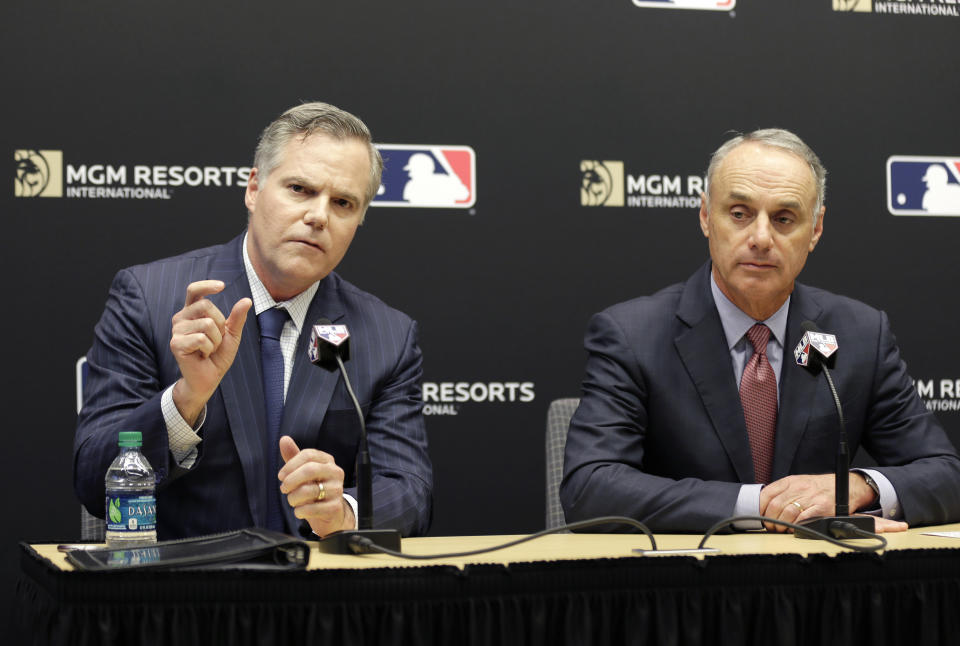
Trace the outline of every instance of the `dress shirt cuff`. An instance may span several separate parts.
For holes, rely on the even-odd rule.
[[[733,514],[735,516],[759,516],[759,501],[762,484],[745,484],[741,486]],[[762,529],[762,525],[760,521],[752,520],[747,521],[739,521],[733,524],[734,529],[743,530]]]
[[[351,508],[353,512],[354,518],[354,530],[358,529],[358,504],[355,498],[348,494],[344,493],[343,498],[347,501]]]
[[[903,520],[903,516],[895,489],[887,477],[880,472],[872,469],[852,469],[852,471],[868,475],[872,478],[879,490],[879,506],[869,510],[856,510],[860,513],[865,513],[873,515],[881,515],[882,511],[882,517],[894,520]]]
[[[198,418],[196,428],[192,428],[182,417],[173,400],[173,385],[161,395],[161,409],[168,432],[168,441],[169,449],[177,465],[185,469],[192,468],[198,456],[197,445],[203,440],[198,433],[205,419],[206,413],[205,405]]]

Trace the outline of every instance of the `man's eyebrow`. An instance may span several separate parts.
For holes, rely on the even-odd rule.
[[[785,199],[778,203],[780,207],[788,209],[797,210],[802,209],[803,205],[799,201],[792,199]]]
[[[306,187],[312,187],[311,182],[307,179],[303,177],[296,175],[287,175],[282,177],[282,184],[293,184],[302,185]]]
[[[787,198],[778,202],[778,206],[782,208],[795,210],[802,209],[803,205],[798,200]],[[735,202],[745,202],[749,203],[753,198],[749,195],[736,191],[732,191],[727,198]]]
[[[298,175],[289,175],[282,178],[282,184],[294,184],[301,185],[311,190],[315,188],[314,184],[308,179]],[[340,190],[333,186],[332,192],[338,196],[360,205],[362,202],[361,198],[347,190]]]

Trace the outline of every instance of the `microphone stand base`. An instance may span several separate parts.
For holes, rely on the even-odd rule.
[[[379,546],[397,552],[401,552],[401,536],[398,530],[384,529],[379,530],[373,529],[365,530],[344,530],[333,533],[317,541],[320,553],[341,554],[352,554],[375,553],[377,552],[362,545],[357,545],[355,541],[359,538],[367,539]]]
[[[837,516],[833,517],[819,517],[806,520],[798,524],[805,528],[839,539],[867,538],[853,532],[852,529],[838,525],[842,523],[851,525],[862,531],[871,533],[875,533],[875,519],[871,516]],[[807,539],[822,539],[822,537],[806,531],[798,529],[795,533],[796,538]]]

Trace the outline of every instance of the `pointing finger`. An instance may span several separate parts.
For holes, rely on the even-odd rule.
[[[217,293],[223,290],[225,285],[222,281],[216,280],[202,280],[191,283],[187,287],[185,305],[186,307],[206,296]]]

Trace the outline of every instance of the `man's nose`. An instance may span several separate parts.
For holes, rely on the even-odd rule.
[[[318,197],[311,201],[306,210],[303,219],[305,223],[312,227],[323,229],[327,226],[328,218],[329,200],[323,197]]]
[[[765,212],[761,212],[756,217],[753,224],[751,234],[751,241],[753,245],[761,249],[768,249],[772,244],[772,224],[769,215]]]

